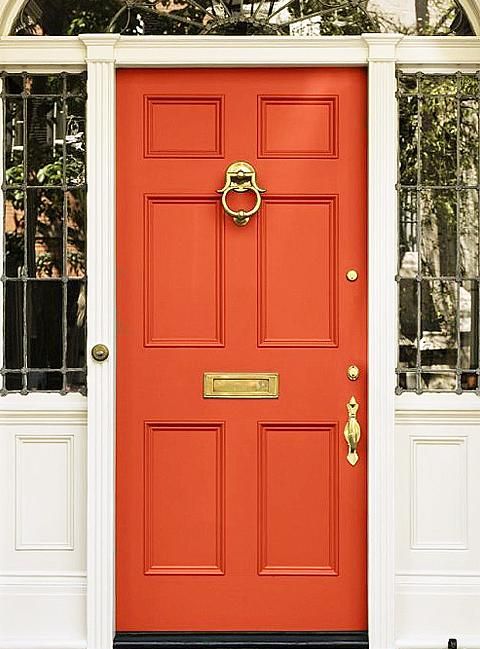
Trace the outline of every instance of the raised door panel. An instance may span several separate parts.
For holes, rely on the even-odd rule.
[[[149,196],[146,200],[144,233],[145,247],[144,271],[145,287],[145,347],[211,347],[222,346],[224,336],[223,291],[224,277],[223,254],[223,216],[215,198],[186,196],[182,197]]]
[[[337,575],[338,539],[338,450],[337,444],[338,430],[336,423],[296,423],[263,423],[259,425],[259,453],[258,503],[259,515],[258,558],[260,575]]]
[[[145,575],[179,575],[224,574],[224,428],[222,423],[176,423],[146,422],[145,430]]]
[[[322,96],[300,95],[298,96],[260,96],[258,100],[258,158],[336,158],[338,154],[338,96]]]
[[[291,197],[265,198],[262,215],[258,223],[258,341],[260,346],[285,347],[333,347],[337,346],[338,328],[337,299],[337,251],[338,245],[337,196],[318,197]]]
[[[223,156],[224,135],[223,130],[223,98],[208,96],[168,96],[160,95],[145,97],[144,120],[145,125],[144,142],[144,154],[146,158],[214,158]]]

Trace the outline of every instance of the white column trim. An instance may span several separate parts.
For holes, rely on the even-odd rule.
[[[396,50],[401,38],[397,35],[370,34],[363,37],[369,48],[368,60],[369,88],[369,206],[368,221],[369,311],[368,392],[369,396],[368,453],[368,559],[369,643],[370,649],[391,649],[394,645],[394,592],[395,561],[394,546],[395,541],[394,494],[394,449],[395,417],[396,313],[395,266],[397,206],[396,184],[397,178],[397,122],[396,83]]]
[[[87,256],[87,271],[90,282],[87,305],[87,319],[88,323],[87,346],[88,352],[95,343],[105,343],[111,352],[109,358],[102,363],[95,362],[88,353],[87,532],[87,649],[111,649],[114,631],[115,590],[114,586],[115,546],[115,357],[116,332],[115,327],[116,302],[115,287],[115,97],[115,45],[118,39],[117,35],[85,35],[80,38],[85,45],[88,77],[87,128],[87,169],[89,234]]]

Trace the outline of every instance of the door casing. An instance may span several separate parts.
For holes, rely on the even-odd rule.
[[[229,64],[233,66],[311,65],[312,55],[322,53],[320,65],[369,65],[369,341],[375,340],[375,347],[369,346],[369,424],[371,432],[368,449],[369,463],[369,575],[368,582],[370,647],[384,649],[394,646],[393,464],[395,355],[395,333],[396,305],[393,281],[396,266],[394,261],[396,200],[396,143],[395,56],[400,36],[378,35],[350,39],[332,39],[330,50],[321,39],[301,42],[282,38],[238,38],[217,37],[214,41],[200,37],[146,39],[143,47],[127,37],[89,36],[81,37],[87,47],[88,92],[90,99],[86,121],[98,127],[91,133],[87,165],[90,173],[89,214],[107,212],[108,234],[98,221],[89,227],[97,253],[93,259],[89,249],[89,263],[95,265],[95,275],[104,277],[89,294],[90,311],[95,311],[89,324],[88,347],[102,340],[114,348],[116,331],[112,315],[115,311],[115,269],[105,261],[114,258],[115,242],[114,156],[115,68],[120,67],[119,48],[125,41],[127,57],[136,54],[126,65],[138,67],[149,65],[184,67],[197,64],[207,67]],[[109,483],[109,500],[98,485],[89,484],[88,500],[90,517],[87,538],[94,554],[89,553],[88,573],[92,575],[87,587],[88,645],[89,649],[106,649],[111,646],[114,623],[113,557],[115,513],[111,497],[114,492],[115,386],[114,353],[109,366],[91,363],[89,397],[89,474]],[[384,213],[392,214],[390,227],[385,228]],[[102,441],[94,431],[108,431]],[[103,394],[100,405],[94,394]],[[383,242],[375,233],[384,232]],[[108,154],[109,170],[103,157]],[[113,188],[105,196],[104,187]],[[381,437],[375,435],[375,430],[382,430]],[[99,496],[103,511],[98,511]],[[353,45],[349,53],[345,45]]]
[[[379,649],[394,648],[393,613],[394,609],[393,496],[394,473],[393,466],[396,306],[394,281],[396,229],[396,132],[395,65],[400,35],[385,35],[299,40],[286,37],[214,37],[146,37],[141,44],[133,37],[87,35],[81,37],[87,48],[89,102],[87,120],[92,129],[87,163],[90,175],[89,214],[102,213],[103,224],[96,221],[89,227],[95,250],[89,250],[90,271],[99,279],[89,297],[92,316],[89,326],[89,347],[102,340],[114,349],[115,275],[113,260],[115,245],[114,153],[115,69],[121,67],[312,66],[369,65],[369,340],[376,343],[369,346],[369,427],[372,432],[368,447],[369,463],[369,576],[368,581],[370,646]],[[114,623],[113,553],[115,514],[111,497],[114,492],[115,386],[114,353],[109,364],[90,364],[89,413],[89,468],[94,484],[89,483],[89,517],[88,540],[90,548],[88,570],[93,578],[88,581],[89,648],[104,649],[110,646]],[[95,394],[104,395],[100,403]],[[392,216],[385,224],[385,214]],[[94,432],[104,431],[102,438]]]

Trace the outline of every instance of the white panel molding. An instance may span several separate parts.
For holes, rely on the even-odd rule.
[[[17,427],[34,426],[40,429],[46,426],[50,428],[64,428],[69,425],[79,426],[87,424],[87,414],[85,410],[74,411],[64,410],[35,410],[30,411],[20,410],[8,410],[0,411],[0,426],[8,426],[11,430]]]
[[[75,508],[74,475],[74,435],[54,435],[24,434],[15,436],[16,448],[16,463],[15,480],[16,484],[15,531],[15,550],[19,551],[28,550],[74,550],[74,512]],[[53,519],[60,521],[62,529],[58,540],[50,539],[49,541],[34,539],[35,531],[30,538],[25,528],[25,517],[34,523],[37,518],[37,527],[39,527],[39,519],[46,519],[46,512],[40,512],[40,503],[36,503],[36,512],[25,510],[25,483],[31,479],[31,475],[24,466],[26,460],[25,453],[28,446],[40,446],[64,446],[65,477],[63,490],[58,484],[50,486],[50,493],[53,486],[58,495],[64,494],[65,502],[63,502],[64,512],[59,511],[62,505],[58,507]],[[44,496],[42,505],[51,512],[53,504],[42,491],[49,480],[46,474],[41,484],[33,484],[29,487]],[[49,518],[46,523],[51,533],[53,520]],[[42,471],[51,471],[52,467],[45,463]],[[37,530],[37,534],[45,535],[45,530]],[[42,527],[45,528],[45,520]]]
[[[0,36],[0,64],[3,69],[14,71],[27,68],[39,71],[44,68],[54,71],[62,69],[72,71],[84,69],[86,60],[96,56],[91,47],[102,47],[100,38],[110,39],[112,43],[112,60],[117,67],[233,67],[256,66],[316,66],[325,65],[348,66],[362,66],[370,62],[369,43],[376,37],[376,61],[388,62],[389,56],[386,41],[381,44],[379,38],[398,39],[394,63],[406,69],[423,69],[449,71],[462,68],[473,69],[480,67],[480,37],[424,37],[389,34],[369,34],[361,36],[312,37],[264,36],[247,37],[239,36],[154,36],[142,37],[101,34],[75,37],[55,36],[24,37]],[[88,38],[90,51],[85,55]],[[93,45],[92,38],[97,38],[97,43]]]
[[[74,550],[74,544],[75,481],[74,472],[74,435],[15,435],[16,446],[15,453],[16,462],[15,479],[15,550]],[[37,519],[45,519],[47,512],[40,512],[38,503],[35,511],[25,511],[25,482],[31,479],[31,474],[24,466],[27,446],[40,446],[64,446],[65,479],[63,489],[58,485],[53,485],[58,494],[65,494],[65,500],[63,504],[64,512],[60,512],[58,507],[54,518],[61,521],[63,529],[58,540],[43,541],[30,537],[25,529],[25,517],[31,522]],[[42,484],[33,484],[30,488],[41,492],[48,480],[48,475],[45,475]],[[53,505],[52,499],[44,497],[44,505],[50,514]],[[45,462],[42,470],[57,474]],[[48,528],[52,528],[52,521],[50,517]]]
[[[0,575],[0,593],[21,594],[29,593],[38,595],[44,593],[48,595],[53,593],[63,595],[78,594],[86,594],[86,574],[50,574],[22,573],[18,572],[10,575],[4,573]]]
[[[88,100],[87,107],[87,167],[89,230],[87,269],[89,284],[87,350],[97,343],[106,344],[110,351],[109,359],[101,363],[95,362],[88,353],[88,380],[87,529],[87,641],[89,649],[110,649],[113,643],[115,594],[114,584],[115,524],[114,500],[115,496],[115,390],[116,296],[115,161],[116,115],[115,110],[115,45],[119,36],[107,35],[85,35],[80,38],[86,47]]]
[[[397,591],[402,587],[406,587],[411,585],[426,586],[430,585],[437,586],[443,585],[452,587],[472,585],[476,587],[480,587],[480,572],[470,571],[447,571],[405,571],[396,573],[395,582]]]
[[[449,437],[445,436],[440,437],[411,435],[410,440],[410,481],[411,485],[410,502],[410,550],[468,550],[468,536],[467,457],[468,437],[464,436]],[[427,474],[424,466],[420,467],[420,454],[423,447],[423,452],[435,453],[435,449],[459,449],[461,456],[457,474],[451,476],[454,457],[450,457],[449,467],[442,466],[442,475],[436,475],[437,479],[433,486],[435,493],[431,493],[435,462],[431,463]],[[437,529],[435,533],[428,527],[438,527],[440,521],[444,530],[444,538],[436,540],[422,538],[422,531],[431,537],[441,532]],[[456,517],[457,521],[456,540],[452,540],[452,529]],[[457,498],[456,503],[452,502],[455,490]],[[456,479],[456,488],[450,483]],[[429,501],[429,506],[425,506],[425,500]],[[450,508],[446,507],[450,500]],[[444,473],[447,468],[448,474]]]

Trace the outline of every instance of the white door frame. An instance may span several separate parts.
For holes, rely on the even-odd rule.
[[[87,649],[111,649],[114,631],[115,471],[115,157],[115,69],[121,67],[354,66],[368,66],[369,88],[369,191],[368,228],[369,298],[368,406],[369,428],[368,461],[368,590],[370,649],[394,649],[394,468],[395,379],[397,319],[395,276],[396,270],[396,232],[397,120],[395,68],[434,70],[474,69],[480,65],[480,37],[403,37],[393,34],[372,34],[356,37],[291,38],[287,37],[125,37],[111,34],[74,37],[0,37],[0,64],[2,69],[43,71],[88,69],[87,150],[88,209],[89,219],[88,262],[89,291],[88,308],[88,347],[100,341],[110,346],[111,354],[107,361],[99,364],[89,360],[88,433],[87,604]],[[37,401],[47,403],[48,395],[38,395]]]

